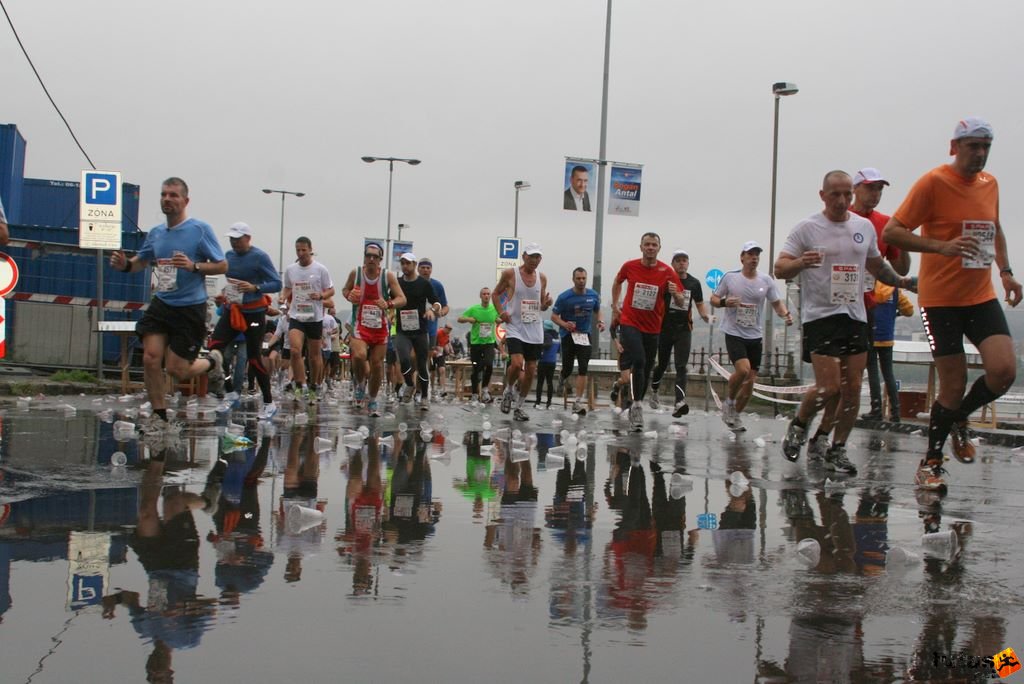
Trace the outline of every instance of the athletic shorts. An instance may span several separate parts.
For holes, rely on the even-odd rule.
[[[290,360],[291,352],[292,351],[288,348],[282,348],[281,353],[281,358],[284,360]]]
[[[205,303],[186,306],[172,306],[165,303],[157,297],[154,297],[140,320],[136,324],[135,333],[141,338],[154,334],[167,336],[169,349],[178,356],[189,362],[196,360],[206,335],[206,321],[207,307]]]
[[[996,298],[977,305],[960,307],[922,307],[921,312],[922,322],[934,357],[938,357],[964,353],[963,339],[965,335],[975,347],[988,337],[994,335],[1010,335],[1008,325],[1002,309]]]
[[[835,357],[845,357],[867,352],[869,346],[868,329],[866,322],[856,321],[846,314],[836,314],[803,324],[803,361],[811,363],[811,354]]]
[[[738,360],[747,359],[750,363],[752,369],[758,372],[762,360],[763,344],[763,338],[749,339],[727,334],[725,336],[727,352],[731,362],[735,365]]]
[[[535,344],[523,342],[517,338],[507,337],[505,341],[506,351],[511,355],[517,354],[522,355],[527,362],[533,362],[537,361],[541,358],[543,350],[543,343]]]
[[[318,340],[322,339],[323,324],[322,321],[305,321],[289,320],[289,332],[293,330],[299,330],[304,333],[306,340]]]
[[[399,362],[397,351],[395,350],[393,342],[392,343],[393,338],[389,338],[389,342],[387,346],[385,357],[385,363],[388,365],[395,364]]]

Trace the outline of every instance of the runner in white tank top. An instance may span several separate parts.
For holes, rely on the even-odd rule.
[[[510,355],[510,360],[505,379],[505,389],[499,409],[507,415],[516,403],[514,418],[518,421],[524,421],[529,419],[522,407],[525,397],[529,395],[536,369],[543,347],[543,321],[540,314],[552,306],[553,300],[547,289],[547,278],[536,269],[542,258],[541,247],[536,243],[530,243],[523,250],[523,266],[516,268],[505,269],[493,293],[492,299],[500,319],[506,324],[506,336],[505,343]]]

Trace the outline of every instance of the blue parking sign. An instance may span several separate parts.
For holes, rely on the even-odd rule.
[[[519,251],[520,241],[516,238],[499,238],[499,259],[505,259],[518,260],[519,256]]]
[[[116,174],[104,173],[85,173],[85,203],[91,205],[117,205],[118,183]]]

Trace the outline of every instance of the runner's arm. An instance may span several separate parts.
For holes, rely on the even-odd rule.
[[[968,256],[977,251],[978,246],[977,239],[971,236],[959,236],[953,240],[947,241],[924,237],[916,234],[893,216],[886,225],[883,231],[883,241],[905,251],[936,253],[946,256],[955,257]]]
[[[388,281],[391,292],[391,298],[388,304],[391,308],[397,309],[405,305],[407,300],[395,274],[389,271],[387,274]]]
[[[996,227],[995,246],[995,261],[1000,273],[1000,277],[1006,296],[1006,302],[1014,307],[1018,305],[1022,298],[1022,284],[1015,279],[1009,263],[1005,235],[1001,227],[1001,223],[997,220],[995,223]]]

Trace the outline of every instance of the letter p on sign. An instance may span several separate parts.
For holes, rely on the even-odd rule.
[[[115,174],[92,173],[86,173],[86,196],[88,204],[109,205],[113,205],[117,204],[117,180]]]

